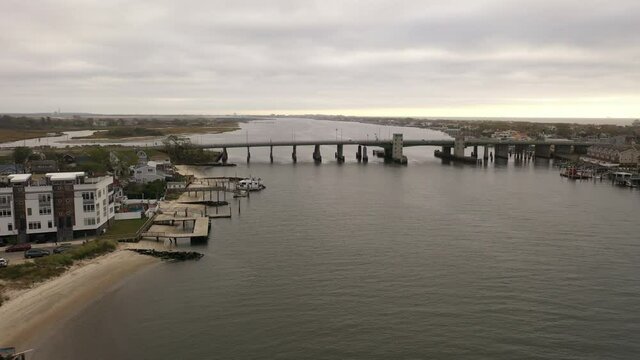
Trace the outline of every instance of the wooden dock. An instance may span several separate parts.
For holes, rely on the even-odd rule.
[[[207,239],[209,235],[209,217],[176,217],[170,214],[159,214],[154,221],[155,225],[167,226],[172,226],[174,229],[163,231],[147,231],[142,233],[141,236],[145,238],[166,239],[177,241],[177,239]],[[179,224],[176,228],[175,223],[181,223],[184,230],[186,223],[192,221],[193,221],[193,228],[190,232],[180,230]]]

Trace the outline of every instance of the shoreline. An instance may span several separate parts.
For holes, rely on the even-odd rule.
[[[0,346],[12,346],[21,351],[42,341],[50,330],[72,316],[79,313],[90,304],[104,296],[131,275],[145,267],[155,264],[160,263],[159,259],[137,254],[127,250],[127,246],[122,246],[113,252],[87,261],[74,266],[60,276],[35,285],[29,289],[13,291],[10,297],[0,308]]]

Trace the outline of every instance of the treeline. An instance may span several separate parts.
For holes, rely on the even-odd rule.
[[[37,117],[2,115],[0,117],[0,128],[9,129],[28,129],[32,130],[47,129],[57,130],[64,129],[77,129],[119,127],[126,126],[147,126],[162,127],[185,126],[207,126],[225,124],[234,124],[238,122],[238,119],[221,118],[185,118],[147,117],[128,117],[118,118],[86,117],[75,117],[71,119],[64,119],[47,116]]]
[[[177,135],[169,135],[163,140],[164,148],[164,152],[168,154],[172,160],[174,164],[204,164],[217,162],[220,154],[212,151],[206,151],[203,149],[194,147],[188,138],[176,136]]]

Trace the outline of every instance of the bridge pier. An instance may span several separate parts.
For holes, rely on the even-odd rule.
[[[368,163],[368,157],[367,150],[367,146],[364,146],[362,150],[363,150],[362,156],[362,160],[364,164]]]
[[[226,165],[228,160],[228,155],[227,148],[223,148],[222,157],[221,155],[221,160],[222,164]]]
[[[495,144],[494,146],[495,152],[495,156],[496,158],[507,159],[509,158],[509,146],[505,144]]]
[[[250,147],[247,147],[247,163],[251,162],[250,161],[251,156],[250,151]]]
[[[479,146],[475,145],[473,147],[473,158],[474,156],[477,160],[478,156],[478,147]]]
[[[293,145],[292,158],[293,163],[297,163],[297,158],[296,145]]]
[[[489,158],[488,149],[488,145],[486,145],[484,146],[483,159],[485,162],[486,163]]]
[[[463,159],[465,156],[465,152],[464,154],[465,148],[465,144],[464,137],[460,136],[457,136],[454,141],[454,157],[456,158]]]
[[[538,158],[544,158],[549,159],[551,156],[551,146],[549,145],[535,145],[535,157]]]
[[[337,147],[336,154],[335,152],[335,157],[338,163],[344,163],[345,159],[345,157],[343,153],[343,144],[338,144]]]
[[[524,157],[525,149],[525,145],[524,145],[519,144],[515,145],[515,157],[521,159],[525,158]]]
[[[399,164],[407,164],[407,158],[403,154],[403,134],[399,133],[395,133],[397,134],[393,134],[392,144],[390,154],[385,148],[385,158]]]
[[[316,164],[318,164],[322,162],[322,158],[320,150],[320,145],[316,145],[314,146],[313,159]]]
[[[274,159],[273,156],[273,146],[270,146],[270,161],[272,164]]]
[[[360,145],[359,144],[357,150],[356,154],[356,158],[358,162],[361,162],[362,158],[362,146]]]
[[[449,146],[443,146],[442,148],[442,152],[444,156],[449,157],[451,156],[451,147]]]

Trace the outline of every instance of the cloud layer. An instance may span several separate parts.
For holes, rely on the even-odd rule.
[[[212,113],[328,112],[438,116],[597,116],[640,117],[640,2],[633,0],[600,1],[548,0],[509,1],[487,0],[460,1],[402,0],[329,0],[319,1],[277,0],[149,1],[59,0],[39,1],[7,0],[0,2],[0,112],[52,111],[60,106],[63,110],[109,113]]]

